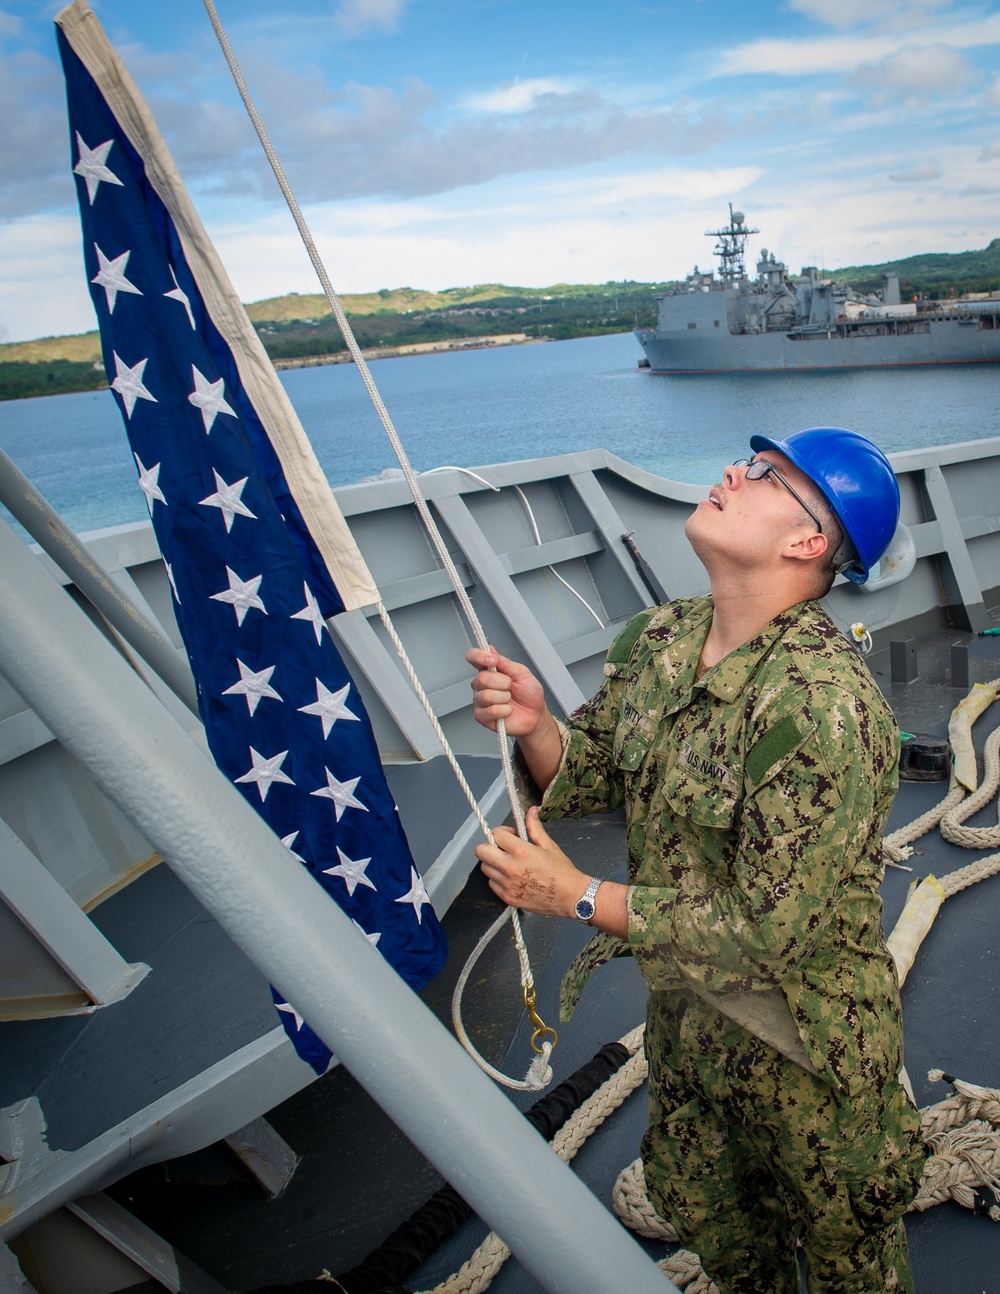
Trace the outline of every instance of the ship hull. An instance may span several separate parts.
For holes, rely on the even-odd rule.
[[[692,336],[691,331],[638,331],[636,335],[649,362],[650,372],[673,374],[766,371],[800,371],[900,367],[1000,362],[1000,330],[980,328],[977,323],[943,321],[930,324],[929,332],[914,335],[854,336],[832,332],[795,337],[785,333],[734,335],[726,331],[716,335]]]

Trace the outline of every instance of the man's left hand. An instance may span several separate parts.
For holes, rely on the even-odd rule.
[[[590,878],[579,870],[549,836],[540,822],[537,807],[532,807],[525,816],[529,840],[522,840],[512,828],[501,826],[494,831],[495,844],[481,843],[475,851],[493,892],[508,905],[540,914],[567,917],[573,916],[575,904],[584,892]]]

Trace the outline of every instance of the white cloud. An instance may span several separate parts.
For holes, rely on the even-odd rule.
[[[888,174],[887,178],[894,183],[903,184],[924,183],[941,178],[942,172],[941,168],[938,164],[930,162],[920,162],[905,170]]]
[[[980,76],[977,69],[961,54],[949,45],[927,45],[903,47],[877,63],[858,69],[851,78],[854,83],[870,90],[878,103],[894,97],[915,97],[921,100],[934,93],[963,92]]]
[[[716,71],[718,75],[769,74],[783,76],[798,76],[851,71],[861,65],[885,60],[898,51],[899,37],[890,33],[870,34],[859,33],[848,36],[825,37],[809,40],[762,38],[723,51]],[[983,19],[949,25],[941,23],[907,32],[908,46],[949,46],[955,49],[971,49],[1000,44],[1000,13]]]
[[[531,107],[540,96],[551,94],[565,94],[574,89],[570,82],[557,78],[537,78],[506,83],[494,90],[469,96],[465,102],[467,107],[474,111],[497,113],[520,113]]]
[[[4,327],[10,341],[94,330],[97,326],[83,264],[79,218],[74,214],[63,216],[35,216],[0,224],[0,327]]]
[[[843,30],[866,23],[876,23],[893,26],[910,25],[925,20],[930,12],[940,7],[941,0],[788,0],[790,8],[827,25]]]
[[[989,91],[988,98],[991,105],[995,107],[1000,107],[1000,77],[993,81]]]
[[[850,36],[846,37],[826,37],[814,40],[798,40],[775,38],[761,38],[722,52],[718,75],[767,74],[785,76],[798,76],[847,71],[864,62],[891,54],[896,47],[896,41],[889,37]]]
[[[355,35],[372,28],[380,29],[390,34],[398,29],[398,20],[408,0],[343,0],[334,15],[336,25],[347,34]]]
[[[1000,159],[1000,139],[991,144],[984,146],[978,156],[980,161],[985,162]]]
[[[0,120],[5,124],[0,136],[0,173],[5,178],[0,193],[0,215],[11,216],[73,201],[73,192],[62,80],[54,62],[24,48],[9,55],[0,53]]]

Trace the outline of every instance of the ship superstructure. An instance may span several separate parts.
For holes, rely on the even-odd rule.
[[[898,273],[883,274],[881,288],[873,294],[859,293],[847,284],[822,276],[816,266],[805,266],[797,278],[790,276],[786,265],[765,248],[760,250],[754,280],[747,276],[744,262],[747,240],[758,231],[747,226],[743,212],[730,209],[729,225],[706,233],[717,240],[714,251],[720,262],[719,272],[696,270],[659,299],[658,327],[635,333],[647,357],[643,365],[661,373],[802,370],[1000,362],[1000,298],[975,296],[949,301],[902,301]]]

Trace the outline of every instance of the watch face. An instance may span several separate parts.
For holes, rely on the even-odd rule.
[[[576,915],[580,920],[587,921],[593,917],[595,912],[595,904],[589,899],[584,897],[579,900],[575,906]]]

